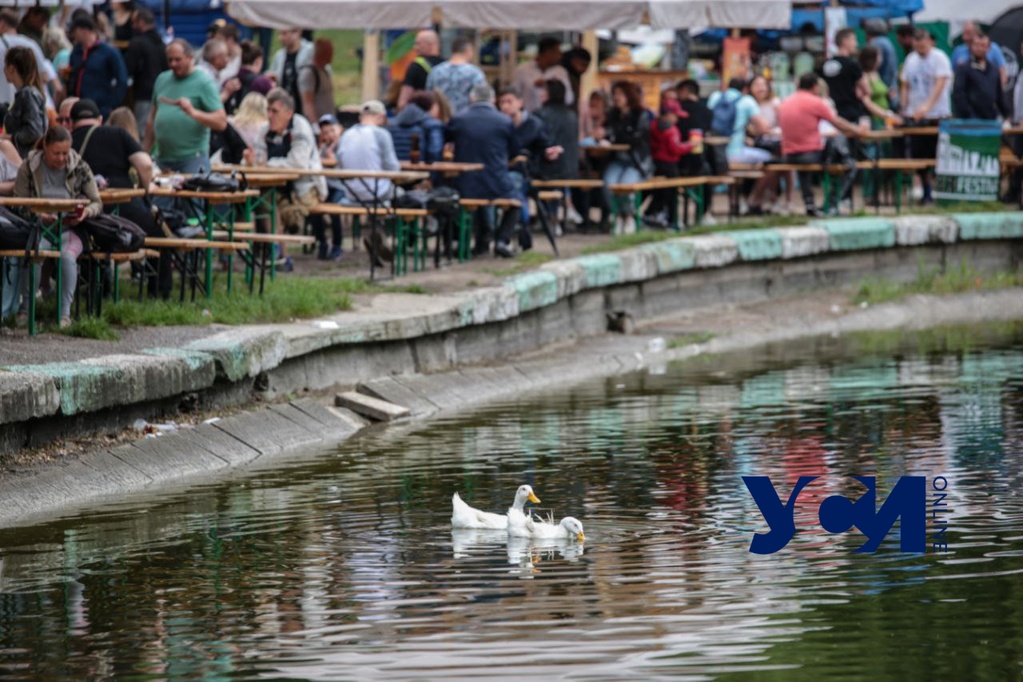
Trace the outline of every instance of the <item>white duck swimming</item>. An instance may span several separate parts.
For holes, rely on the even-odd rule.
[[[465,503],[456,491],[452,498],[452,513],[451,522],[453,528],[505,530],[508,526],[508,516],[504,514],[498,514],[481,511],[474,508]],[[517,510],[519,514],[523,513],[524,506],[527,501],[537,504],[541,503],[529,485],[522,485],[517,490],[511,510]]]
[[[585,541],[582,523],[574,517],[564,517],[559,524],[555,524],[532,518],[526,515],[521,511],[514,509],[508,509],[508,535],[516,537],[527,537],[535,539],[546,539],[573,538],[581,542]]]

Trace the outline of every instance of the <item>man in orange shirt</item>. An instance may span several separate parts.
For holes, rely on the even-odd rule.
[[[781,130],[781,149],[785,163],[798,164],[821,164],[825,158],[825,145],[820,130],[820,121],[826,121],[848,136],[858,136],[861,130],[858,126],[838,116],[821,96],[818,76],[812,72],[800,76],[797,92],[784,101],[778,109],[778,124]],[[822,212],[816,206],[812,184],[813,172],[799,171],[798,177],[807,212],[809,216],[821,216]],[[855,168],[844,176],[841,191],[832,207],[832,212],[837,213],[838,198],[846,196],[851,190],[855,175]]]

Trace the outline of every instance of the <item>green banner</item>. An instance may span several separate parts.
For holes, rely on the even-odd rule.
[[[999,159],[1002,136],[1000,122],[973,120],[948,120],[940,122],[936,166],[935,198],[946,201],[998,201],[1001,176]]]

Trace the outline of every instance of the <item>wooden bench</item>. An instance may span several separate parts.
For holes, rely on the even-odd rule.
[[[639,216],[641,204],[641,193],[646,192],[667,189],[674,189],[677,195],[681,194],[683,201],[682,225],[688,226],[689,201],[691,197],[695,202],[696,210],[696,217],[698,221],[709,208],[704,205],[702,193],[690,195],[689,190],[706,186],[726,185],[730,186],[735,184],[736,179],[729,176],[685,176],[672,178],[660,176],[656,176],[636,183],[609,185],[611,192],[619,197],[635,196],[635,215]],[[671,227],[677,231],[681,229],[678,222],[677,209],[677,200],[668,207],[671,215]]]
[[[532,187],[542,189],[557,189],[559,190],[567,188],[574,189],[601,189],[604,185],[603,180],[591,178],[576,178],[574,179],[532,180],[530,184]]]

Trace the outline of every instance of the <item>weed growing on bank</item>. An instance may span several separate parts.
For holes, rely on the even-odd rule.
[[[1018,286],[1023,286],[1023,270],[1008,272],[982,273],[971,266],[967,260],[962,260],[958,266],[950,267],[943,272],[936,268],[927,268],[919,264],[917,278],[909,282],[900,283],[881,278],[869,278],[862,283],[853,298],[854,303],[879,304],[913,294],[948,294],[972,291],[1000,289]]]

